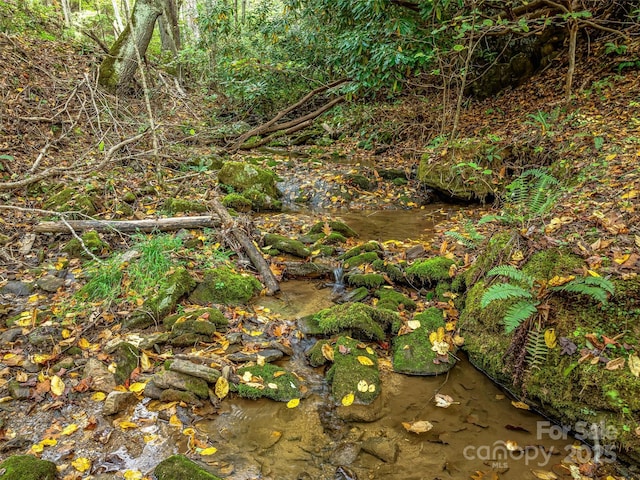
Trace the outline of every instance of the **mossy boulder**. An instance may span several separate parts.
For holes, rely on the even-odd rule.
[[[394,282],[405,282],[405,276],[403,268],[406,266],[406,262],[392,263],[388,263],[384,260],[380,259],[376,260],[372,263],[372,267],[378,272],[381,272],[391,279]]]
[[[95,215],[99,207],[97,199],[93,196],[70,187],[66,187],[58,192],[45,201],[44,206],[45,209],[61,212],[77,212],[91,216]]]
[[[117,384],[124,384],[129,378],[131,374],[138,365],[140,352],[136,346],[126,342],[122,342],[117,345],[112,353],[113,362],[116,364],[116,370],[113,374]]]
[[[389,330],[393,324],[398,318],[397,314],[389,311],[372,307],[362,303],[347,303],[322,310],[314,315],[314,319],[317,323],[320,330],[325,334],[332,334],[348,332],[352,335],[362,339],[371,339],[379,341],[384,339],[385,335],[385,331]]]
[[[432,348],[433,346],[429,338],[431,333],[437,331],[440,327],[444,328],[445,324],[442,311],[432,307],[414,316],[413,321],[420,321],[420,326],[408,333],[395,337],[393,341],[393,365],[395,372],[414,375],[437,375],[446,372],[452,368],[456,360],[449,356],[449,361],[436,361],[438,356]]]
[[[154,475],[157,480],[223,480],[209,471],[206,467],[189,459],[183,455],[174,455],[159,463],[154,470]]]
[[[343,404],[353,394],[353,404],[362,404],[367,405],[373,402],[380,394],[380,380],[377,355],[373,349],[349,337],[339,337],[334,346],[333,354],[334,358],[332,367],[327,372],[326,378],[331,384],[332,395],[337,404]]]
[[[219,329],[225,329],[228,324],[228,320],[219,309],[212,307],[207,308],[199,308],[194,310],[190,310],[170,315],[164,318],[163,321],[164,326],[170,329],[174,326],[175,323],[179,321],[183,322],[197,320],[205,320],[214,324]]]
[[[252,202],[241,194],[237,193],[231,193],[222,198],[222,203],[225,207],[230,208],[238,212],[244,213],[249,212],[252,208]]]
[[[191,212],[199,212],[199,213],[208,211],[208,207],[202,203],[185,199],[175,198],[169,198],[164,201],[163,209],[170,214],[184,213]]]
[[[378,254],[374,251],[370,251],[353,256],[344,261],[343,265],[345,269],[349,269],[355,267],[365,264],[370,264],[375,261],[379,259]]]
[[[276,401],[287,402],[296,398],[301,398],[300,385],[298,378],[292,373],[281,367],[267,363],[264,365],[259,365],[249,366],[238,369],[238,374],[242,380],[237,386],[237,393],[242,397],[254,399],[265,397]]]
[[[378,288],[385,284],[386,280],[383,275],[375,273],[361,274],[363,273],[355,273],[347,276],[347,281],[349,285],[356,287],[362,287],[362,286],[373,289]]]
[[[244,191],[242,194],[246,199],[250,201],[253,209],[258,212],[274,210],[278,211],[282,210],[282,202],[275,197],[264,192],[257,188],[253,187]]]
[[[185,320],[179,320],[174,323],[171,331],[170,344],[176,346],[185,346],[194,345],[201,342],[208,343],[212,343],[214,340],[213,336],[217,330],[216,325],[207,319],[200,318]]]
[[[209,389],[207,381],[201,378],[174,371],[166,370],[162,370],[153,376],[151,380],[153,384],[163,390],[170,389],[189,392],[202,399],[208,398],[209,394]]]
[[[330,234],[323,237],[320,241],[320,246],[336,245],[343,244],[347,242],[347,238],[341,234],[337,232],[331,232]]]
[[[376,307],[380,309],[386,309],[396,311],[401,307],[411,311],[416,309],[417,305],[414,301],[405,295],[390,288],[383,288],[375,291],[373,295],[379,299]]]
[[[333,350],[333,348],[331,345],[331,340],[318,340],[306,353],[309,363],[313,367],[319,367],[325,365],[329,361],[323,352],[323,348],[328,348],[324,346],[327,345]]]
[[[157,293],[146,299],[140,309],[135,311],[124,323],[125,328],[144,328],[155,323],[160,321],[174,309],[179,299],[191,292],[196,285],[195,281],[184,267],[177,267],[173,272],[169,274],[160,282]]]
[[[7,458],[0,463],[0,480],[55,480],[57,477],[57,472],[56,465],[52,462],[38,459],[37,457],[30,455],[15,455]]]
[[[526,397],[527,401],[558,422],[572,428],[578,422],[594,423],[603,422],[617,433],[612,441],[619,449],[620,456],[640,462],[640,438],[633,433],[640,425],[640,399],[637,394],[640,389],[640,379],[632,374],[626,365],[618,370],[608,370],[605,366],[608,360],[620,358],[627,362],[632,353],[640,351],[640,277],[625,279],[613,279],[615,293],[604,306],[587,295],[564,292],[553,293],[548,300],[548,317],[538,335],[542,335],[549,328],[554,328],[559,343],[555,348],[541,347],[542,353],[533,360],[530,356],[523,375],[516,367],[512,357],[504,357],[514,339],[514,334],[505,333],[503,319],[507,309],[515,300],[493,301],[484,310],[479,303],[488,287],[485,279],[479,278],[467,292],[464,309],[459,321],[470,361],[496,381]],[[582,259],[563,249],[554,248],[537,252],[523,265],[522,270],[536,279],[543,280],[575,274],[583,268]],[[580,357],[590,352],[597,361],[579,361]],[[615,343],[606,345],[604,337],[613,338],[622,333]],[[562,347],[560,342],[576,346],[569,349]],[[593,341],[602,343],[601,348],[594,346]],[[487,262],[481,256],[478,261]]]
[[[382,246],[378,242],[372,241],[363,244],[352,248],[347,251],[338,258],[345,261],[352,258],[368,252],[377,252],[382,255],[383,250]]]
[[[447,148],[429,149],[422,158],[418,170],[418,179],[427,186],[455,200],[470,201],[485,201],[493,197],[503,189],[507,181],[498,177],[494,172],[499,172],[505,161],[511,154],[511,150],[481,138],[467,138],[458,140]]]
[[[251,275],[238,273],[227,267],[221,267],[207,271],[202,282],[197,286],[188,299],[193,303],[199,305],[218,304],[232,305],[246,303],[255,294],[261,290],[261,283]]]
[[[276,187],[277,176],[269,170],[265,169],[243,162],[228,161],[222,167],[218,173],[218,182],[232,188],[236,192],[242,193],[251,189],[255,191],[260,192],[274,199],[278,198],[280,194]]]
[[[450,280],[449,269],[455,262],[448,258],[439,256],[423,260],[414,261],[406,270],[406,275],[410,278],[413,283],[417,283],[422,285],[435,286],[438,282]]]
[[[280,235],[274,234],[266,234],[264,237],[264,242],[267,249],[274,249],[280,252],[287,253],[302,258],[308,258],[311,254],[310,250],[300,241]]]
[[[84,245],[89,251],[95,255],[99,255],[108,252],[109,247],[107,243],[102,240],[97,232],[93,231],[87,231],[80,236]],[[73,238],[64,246],[63,251],[67,253],[72,257],[79,258],[83,257],[88,258],[89,256],[77,238]]]
[[[358,236],[356,232],[343,222],[335,221],[330,221],[326,222],[318,222],[306,233],[312,235],[314,234],[325,233],[325,223],[328,225],[331,231],[339,233],[345,237],[350,238]]]

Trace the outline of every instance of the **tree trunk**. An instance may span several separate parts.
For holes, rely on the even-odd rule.
[[[63,12],[65,27],[70,28],[71,26],[71,10],[69,2],[69,0],[61,0],[61,4]]]
[[[115,19],[114,23],[116,35],[120,35],[124,29],[124,24],[119,4],[118,0],[112,0],[112,5],[114,13],[114,19]]]
[[[171,52],[174,58],[176,58],[181,48],[181,43],[178,16],[178,11],[175,0],[162,0],[162,14],[159,19],[158,23],[162,48]],[[182,80],[182,68],[178,62],[175,73],[179,80]]]
[[[117,91],[130,82],[133,78],[138,66],[138,54],[141,58],[145,54],[151,38],[156,20],[162,13],[162,7],[159,0],[136,0],[129,22],[124,30],[112,47],[109,55],[105,57],[100,67],[99,84],[112,91]]]

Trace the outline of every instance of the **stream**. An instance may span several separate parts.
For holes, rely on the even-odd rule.
[[[307,395],[296,409],[268,400],[226,399],[217,417],[200,421],[197,426],[218,448],[215,463],[231,480],[272,479],[292,480],[441,479],[498,478],[513,479],[536,478],[531,470],[555,472],[558,478],[571,478],[568,469],[557,465],[568,456],[576,453],[573,440],[544,418],[532,412],[514,407],[510,398],[463,357],[448,374],[434,377],[418,377],[393,373],[389,359],[380,359],[382,393],[372,405],[365,407],[347,407],[361,410],[356,421],[336,411],[321,369],[310,368],[303,353],[313,343],[313,339],[300,338],[294,347],[295,355],[281,364],[294,371],[307,383]],[[433,206],[417,211],[397,210],[391,211],[343,212],[338,217],[359,232],[361,240],[373,239],[378,241],[415,239],[428,243],[438,222],[460,211],[460,207]],[[292,321],[331,306],[331,290],[311,281],[291,280],[281,284],[282,292],[276,297],[261,297],[254,307],[266,308]],[[419,434],[407,432],[402,423],[426,420],[433,424],[433,430]],[[449,395],[457,402],[446,408],[435,407],[434,396],[438,393]]]

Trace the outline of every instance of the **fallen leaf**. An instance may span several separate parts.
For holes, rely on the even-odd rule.
[[[71,462],[72,465],[76,470],[80,472],[84,472],[90,469],[91,467],[91,462],[88,458],[84,457],[78,457]]]
[[[640,357],[635,353],[631,355],[630,355],[628,359],[628,365],[631,372],[631,373],[637,377],[640,376]]]
[[[605,369],[613,371],[616,370],[621,369],[624,367],[625,363],[625,359],[623,357],[619,357],[609,361],[605,366]]]
[[[532,470],[532,472],[536,478],[543,480],[555,480],[559,478],[551,471],[539,470]]]
[[[136,393],[140,393],[145,390],[146,382],[135,382],[129,386],[129,391]]]
[[[369,384],[365,381],[367,380],[360,380],[358,383],[357,387],[358,391],[363,392],[367,392],[369,387]]]
[[[215,384],[214,391],[215,395],[221,400],[226,397],[229,391],[229,385],[228,381],[225,377],[221,376],[217,379]]]
[[[358,356],[357,359],[360,364],[367,366],[372,366],[375,364],[374,363],[369,357],[363,356]]]
[[[95,392],[91,397],[92,400],[99,402],[104,401],[106,397],[106,394],[103,392]]]
[[[141,480],[143,477],[143,475],[140,471],[136,470],[127,470],[124,472],[124,476],[125,480]]]
[[[346,407],[352,405],[355,399],[355,397],[354,393],[347,393],[341,400],[341,404]]]
[[[119,422],[118,421],[118,426],[123,430],[129,429],[132,428],[137,428],[138,426],[139,425],[135,423],[128,420],[123,420]]]
[[[559,276],[555,276],[548,281],[548,285],[554,287],[563,285],[575,279],[576,277],[572,275],[568,276],[564,276],[564,277]]]
[[[442,408],[447,408],[453,404],[458,404],[461,402],[455,402],[451,396],[443,394],[437,393],[434,398],[436,406]]]
[[[70,435],[77,431],[79,427],[75,424],[69,424],[61,431],[60,435]]]
[[[544,337],[545,343],[548,348],[551,349],[555,348],[557,345],[557,339],[555,331],[556,330],[552,328],[545,330]]]
[[[292,409],[290,408],[295,408],[299,405],[300,401],[300,399],[298,398],[294,398],[287,402],[286,407]]]
[[[329,344],[325,343],[326,344],[323,344],[321,348],[321,352],[324,358],[330,361],[334,361],[334,349]]]
[[[418,434],[427,432],[433,428],[433,424],[428,421],[420,420],[421,421],[409,422],[402,422],[403,427],[408,431],[414,433]]]
[[[528,410],[530,410],[530,406],[525,403],[520,401],[516,402],[517,401],[513,401],[511,402],[513,406],[519,409]]]
[[[200,456],[201,455],[206,456],[211,455],[217,452],[217,448],[215,447],[209,447],[199,451]]]
[[[51,391],[54,395],[59,396],[63,394],[65,390],[65,385],[61,378],[59,376],[55,375],[51,377]]]
[[[411,320],[407,322],[407,325],[410,329],[415,330],[421,327],[421,322],[418,320]]]

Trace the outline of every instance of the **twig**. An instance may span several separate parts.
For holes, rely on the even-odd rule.
[[[27,171],[32,174],[36,171],[45,155],[47,151],[51,144],[50,140],[48,139],[45,145],[41,150],[32,167]]]
[[[71,234],[80,244],[85,253],[87,253],[93,260],[99,264],[103,264],[104,262],[94,255],[87,247],[82,239],[64,217],[65,216],[61,216],[61,220],[69,230]]]

